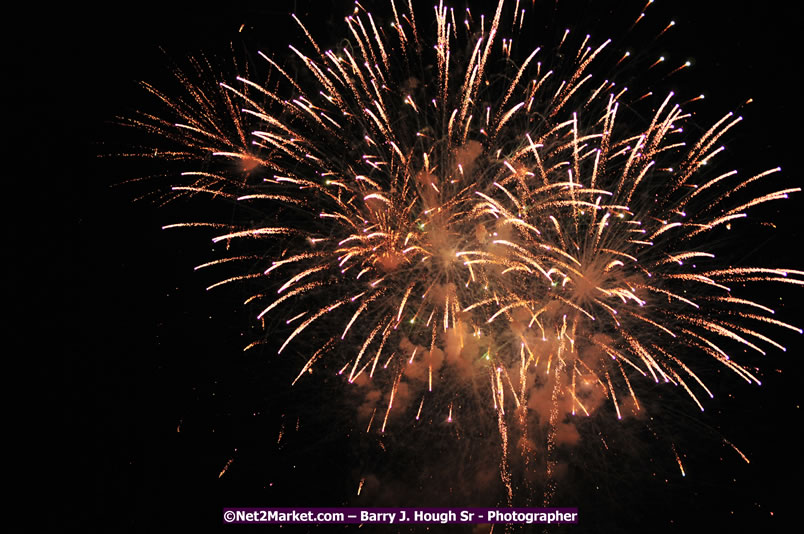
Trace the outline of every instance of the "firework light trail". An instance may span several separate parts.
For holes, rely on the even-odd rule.
[[[720,164],[723,137],[742,120],[730,112],[698,134],[674,93],[633,96],[626,88],[592,72],[600,62],[619,65],[630,60],[610,42],[568,32],[540,48],[526,34],[528,14],[524,3],[500,1],[493,12],[460,11],[441,3],[426,11],[398,0],[390,3],[390,20],[380,20],[358,4],[344,23],[346,38],[337,49],[325,49],[294,15],[307,40],[290,46],[296,71],[275,57],[259,53],[272,76],[259,82],[245,71],[233,80],[209,76],[203,84],[177,70],[185,95],[172,95],[145,85],[167,108],[165,114],[142,114],[126,122],[153,134],[161,143],[153,155],[182,165],[181,182],[172,188],[173,197],[194,196],[235,206],[235,223],[203,220],[165,226],[210,228],[224,252],[196,269],[219,269],[223,275],[210,289],[242,281],[260,289],[247,301],[270,335],[283,334],[277,352],[306,354],[294,383],[307,379],[324,361],[365,398],[358,413],[366,433],[404,432],[420,421],[436,424],[485,419],[496,430],[497,464],[509,505],[521,487],[511,465],[544,472],[543,503],[550,504],[555,492],[556,449],[573,418],[588,417],[604,405],[620,419],[643,410],[640,385],[646,381],[679,389],[702,411],[712,391],[697,369],[716,363],[748,383],[760,384],[758,372],[740,361],[746,350],[760,354],[785,348],[773,339],[776,330],[802,330],[775,317],[774,310],[739,291],[748,283],[804,284],[804,271],[778,267],[728,265],[711,245],[759,205],[786,198],[800,189],[777,186],[778,167],[745,176]],[[641,101],[651,112],[642,118],[630,106]]]

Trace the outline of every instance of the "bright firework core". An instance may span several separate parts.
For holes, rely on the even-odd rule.
[[[755,373],[731,354],[783,347],[770,337],[773,329],[802,330],[775,318],[772,308],[737,293],[746,282],[801,284],[804,272],[785,268],[723,265],[710,245],[758,204],[783,199],[800,189],[774,187],[778,167],[746,177],[719,165],[720,139],[742,119],[730,113],[697,135],[688,133],[690,116],[671,94],[645,96],[650,114],[640,119],[630,106],[643,99],[590,70],[600,61],[619,65],[627,56],[611,50],[612,44],[570,34],[539,49],[527,36],[526,11],[502,0],[488,16],[437,5],[434,20],[392,1],[389,20],[380,21],[359,5],[345,23],[349,39],[337,49],[323,49],[297,18],[309,41],[291,48],[299,73],[292,75],[285,61],[261,53],[272,75],[259,82],[245,74],[218,84],[214,75],[199,83],[177,71],[187,95],[172,96],[146,85],[168,108],[161,119],[146,114],[129,121],[172,145],[156,155],[180,162],[185,181],[172,189],[178,196],[196,196],[234,203],[237,222],[203,221],[169,226],[211,226],[224,253],[201,267],[212,268],[243,264],[246,273],[225,278],[212,287],[245,280],[258,290],[247,300],[266,327],[266,339],[282,333],[278,353],[297,352],[307,355],[296,380],[316,380],[307,375],[325,363],[364,397],[357,416],[367,433],[402,432],[420,420],[435,424],[483,416],[496,428],[500,473],[510,504],[519,485],[512,481],[511,464],[543,472],[544,505],[554,493],[557,444],[573,441],[572,417],[586,417],[608,404],[619,419],[641,412],[639,384],[645,380],[681,389],[701,411],[712,393],[695,369],[716,362],[750,383],[760,384]],[[461,413],[465,405],[482,406],[481,412]]]

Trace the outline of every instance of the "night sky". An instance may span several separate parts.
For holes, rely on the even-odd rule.
[[[177,529],[218,530],[223,506],[433,505],[417,501],[415,487],[383,500],[354,496],[361,476],[375,471],[404,484],[419,467],[415,455],[356,444],[354,410],[339,381],[322,377],[289,393],[285,386],[304,360],[280,359],[274,349],[240,350],[258,335],[242,302],[249,293],[235,286],[212,293],[203,289],[215,279],[192,268],[210,258],[206,233],[161,230],[161,225],[199,217],[193,206],[159,206],[144,197],[153,190],[150,182],[123,183],[154,170],[153,164],[116,157],[137,136],[115,125],[115,119],[152,104],[137,82],[169,83],[169,63],[203,51],[209,58],[254,58],[258,49],[283,54],[288,43],[306,43],[288,13],[295,9],[322,44],[333,45],[348,32],[341,18],[350,12],[350,2],[240,2],[203,11],[186,2],[166,7],[153,1],[94,10],[66,5],[42,12],[35,6],[13,10],[7,20],[17,28],[4,37],[4,71],[13,73],[6,82],[11,162],[4,197],[11,210],[7,218],[12,311],[9,377],[15,399],[9,406],[18,455],[6,459],[30,500],[53,507],[43,518],[55,531],[152,532]],[[800,414],[801,339],[784,331],[773,337],[789,348],[785,354],[771,349],[761,365],[762,387],[749,386],[731,373],[714,374],[716,395],[703,415],[680,395],[668,401],[657,427],[671,437],[683,457],[687,476],[682,478],[666,445],[631,429],[614,439],[613,453],[594,456],[558,505],[579,507],[582,522],[574,531],[634,532],[710,528],[726,531],[781,531],[795,516],[801,467]],[[788,4],[770,11],[762,4],[700,11],[696,2],[658,2],[648,10],[647,24],[657,32],[672,18],[678,24],[665,37],[642,47],[677,64],[693,57],[695,67],[656,86],[690,96],[704,92],[700,121],[706,125],[752,97],[754,102],[738,111],[747,119],[726,137],[728,150],[720,165],[757,172],[780,164],[785,187],[802,184],[800,139],[794,132],[801,119],[795,17]],[[734,246],[733,263],[800,267],[802,195],[755,211],[778,226],[776,233],[752,235],[746,247]],[[609,37],[609,21],[630,21],[642,5],[633,1],[620,13],[578,8],[579,31],[593,31],[598,42]],[[803,325],[800,287],[769,286],[778,318]],[[747,466],[722,438],[736,444],[752,461]],[[534,26],[534,45],[545,42],[538,34]],[[424,27],[429,2],[418,21]],[[226,530],[256,530],[233,525]],[[472,494],[464,487],[453,495]]]

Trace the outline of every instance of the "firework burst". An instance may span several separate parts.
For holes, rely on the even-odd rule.
[[[483,419],[497,430],[499,472],[510,504],[519,486],[511,464],[545,472],[544,503],[549,503],[555,491],[556,446],[568,421],[610,405],[618,419],[641,411],[640,381],[666,384],[681,389],[701,411],[712,392],[696,371],[714,361],[749,383],[760,384],[757,372],[730,354],[784,348],[772,338],[774,329],[802,330],[776,318],[771,308],[738,292],[746,283],[804,284],[804,272],[780,267],[731,266],[721,261],[714,246],[725,229],[742,223],[754,206],[786,198],[799,188],[774,187],[778,167],[745,177],[730,169],[717,170],[722,138],[742,120],[730,112],[699,134],[674,94],[633,96],[625,87],[591,73],[600,63],[618,68],[630,59],[611,44],[566,33],[556,42],[538,48],[527,35],[526,11],[516,2],[501,2],[487,15],[437,4],[429,15],[392,1],[388,21],[381,21],[359,5],[345,23],[347,38],[338,49],[324,49],[294,15],[308,42],[290,47],[294,66],[260,53],[272,75],[258,82],[247,72],[222,80],[205,61],[195,61],[198,78],[176,71],[186,93],[178,97],[144,86],[164,103],[168,112],[126,120],[161,139],[151,155],[179,163],[183,180],[170,195],[207,197],[234,205],[233,222],[183,222],[166,227],[211,227],[225,252],[198,269],[243,268],[209,288],[245,281],[257,290],[247,301],[271,338],[281,333],[277,352],[305,354],[294,384],[320,368],[334,370],[364,397],[358,411],[365,432],[381,435],[415,426]],[[635,110],[638,102],[650,111],[644,120]]]

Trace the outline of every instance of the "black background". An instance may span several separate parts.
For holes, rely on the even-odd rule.
[[[93,9],[68,5],[40,10],[35,4],[9,12],[4,50],[7,169],[4,191],[9,316],[8,384],[9,440],[15,451],[7,460],[27,503],[42,505],[31,531],[47,522],[57,531],[159,531],[177,528],[218,529],[223,506],[338,506],[350,503],[361,475],[359,454],[350,448],[348,415],[335,398],[322,402],[321,413],[308,412],[303,427],[280,448],[275,442],[283,416],[297,399],[273,390],[273,353],[241,352],[250,323],[237,292],[205,293],[208,281],[191,270],[205,259],[206,238],[160,231],[161,225],[181,219],[182,212],[132,200],[147,192],[147,186],[118,185],[138,172],[137,165],[106,156],[121,148],[114,119],[141,107],[146,98],[136,82],[166,80],[166,58],[180,59],[199,50],[223,55],[231,41],[236,51],[277,50],[305,40],[286,13],[295,9],[323,41],[333,41],[346,31],[340,19],[350,11],[348,3],[273,2],[260,5],[243,2],[202,9],[190,3],[165,5],[149,2]],[[801,459],[799,392],[801,340],[787,335],[788,353],[769,352],[760,389],[724,379],[707,420],[751,457],[749,466],[711,435],[701,437],[698,451],[695,425],[684,438],[688,477],[664,482],[611,459],[609,494],[598,496],[590,487],[578,492],[584,500],[559,504],[581,508],[581,530],[622,531],[675,531],[679,526],[779,532],[795,517]],[[747,119],[729,140],[730,161],[755,171],[781,164],[786,184],[801,184],[800,113],[795,17],[789,4],[750,4],[675,2],[651,7],[645,22],[658,30],[672,17],[679,23],[665,38],[643,45],[652,53],[666,53],[673,60],[696,59],[693,70],[667,80],[667,87],[705,93],[709,101],[700,107],[715,118],[752,97],[755,102],[741,111]],[[747,249],[734,251],[739,261],[799,267],[801,197],[762,211],[780,230]],[[636,1],[616,14],[605,8],[576,10],[583,23],[606,38],[608,20],[630,20],[641,6]],[[802,324],[799,288],[773,288],[786,299],[776,307],[790,323]],[[655,455],[655,460],[674,467],[672,455]],[[679,409],[679,429],[688,424]],[[231,458],[226,475],[218,475]]]

